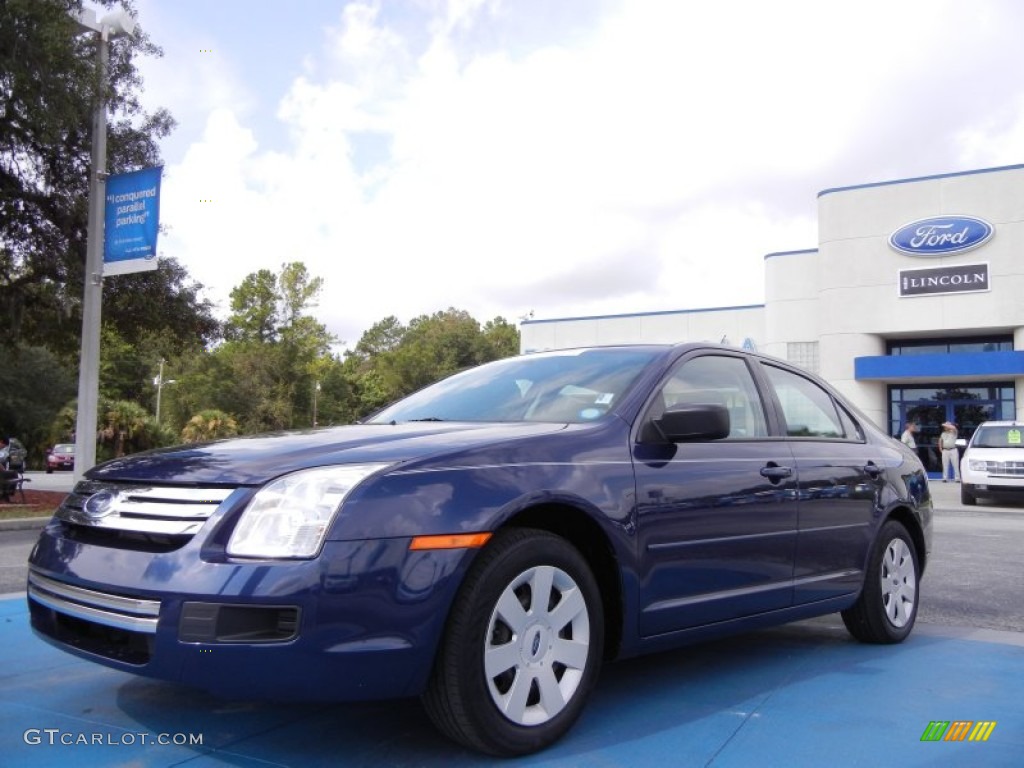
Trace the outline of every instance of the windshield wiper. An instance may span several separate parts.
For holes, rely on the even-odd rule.
[[[423,417],[425,418],[410,419],[407,421],[412,422],[441,422],[446,420],[438,417]]]

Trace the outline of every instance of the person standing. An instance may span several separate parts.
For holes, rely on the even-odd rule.
[[[941,457],[942,475],[942,482],[947,482],[947,466],[952,466],[952,480],[958,483],[960,482],[959,455],[956,444],[958,433],[956,425],[950,422],[943,422],[942,431],[938,439]]]
[[[916,452],[917,448],[917,444],[914,435],[918,430],[918,426],[917,423],[911,422],[907,424],[900,438],[903,443]]]

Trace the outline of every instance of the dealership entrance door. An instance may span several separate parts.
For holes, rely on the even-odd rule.
[[[921,430],[915,435],[919,455],[929,473],[941,474],[941,462],[937,445],[942,423],[948,421],[957,425],[959,437],[969,439],[978,425],[987,420],[1011,419],[1015,418],[1014,382],[957,383],[915,384],[911,386],[890,386],[890,433],[898,438],[908,423],[917,422]]]

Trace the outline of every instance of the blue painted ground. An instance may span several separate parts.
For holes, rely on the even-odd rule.
[[[885,647],[863,645],[851,640],[834,616],[606,667],[592,702],[570,735],[545,753],[521,760],[492,761],[458,748],[435,733],[416,701],[324,706],[221,700],[194,689],[134,677],[65,655],[34,637],[30,630],[23,596],[0,600],[0,766],[253,766],[468,766],[493,764],[533,766],[711,766],[721,768],[736,766],[1024,766],[1024,634],[983,631],[973,632],[920,624],[905,644]],[[996,721],[988,742],[921,742],[921,735],[932,720]],[[164,735],[173,739],[201,737],[202,744],[153,744]]]

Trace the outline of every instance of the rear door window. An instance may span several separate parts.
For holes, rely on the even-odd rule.
[[[791,437],[838,438],[859,439],[856,432],[849,434],[848,430],[857,428],[848,415],[844,421],[830,394],[816,383],[796,373],[764,363],[763,368],[773,386],[782,410],[786,434]]]

